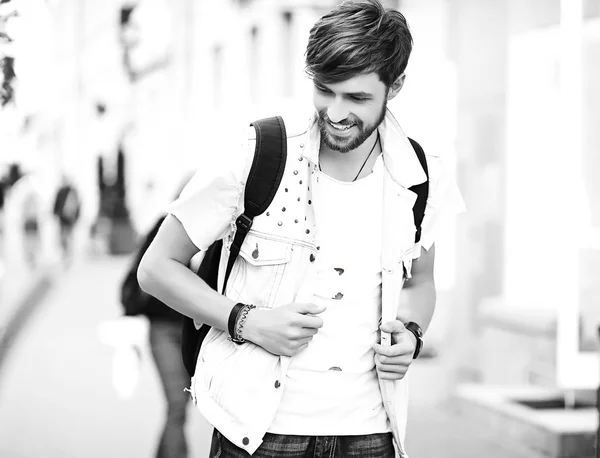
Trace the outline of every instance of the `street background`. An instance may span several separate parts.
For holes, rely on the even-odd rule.
[[[210,164],[220,153],[220,138],[260,117],[283,115],[289,131],[302,131],[311,112],[311,82],[304,73],[304,52],[310,26],[340,0],[0,0],[0,457],[153,456],[164,416],[164,401],[145,335],[145,320],[123,320],[118,284],[139,242],[199,163]],[[415,41],[404,88],[388,106],[407,133],[431,153],[441,156],[455,175],[468,211],[449,222],[436,243],[437,308],[426,339],[427,355],[412,366],[408,446],[412,457],[593,458],[598,428],[600,292],[600,134],[600,2],[593,0],[384,0],[385,5],[405,14]],[[73,261],[63,262],[53,204],[64,179],[77,190],[82,207],[73,232]],[[211,431],[192,407],[186,428],[194,456],[204,456]]]

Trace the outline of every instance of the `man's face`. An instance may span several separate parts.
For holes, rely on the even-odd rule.
[[[318,114],[318,122],[323,142],[332,150],[344,153],[354,150],[367,140],[383,120],[385,116],[387,103],[387,88],[376,73],[369,73],[356,76],[341,83],[327,84],[321,83],[316,76],[313,80],[314,85],[313,102]]]

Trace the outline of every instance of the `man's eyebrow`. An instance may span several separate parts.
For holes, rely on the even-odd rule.
[[[348,96],[359,97],[372,97],[372,94],[365,92],[360,91],[358,92],[353,92],[343,93]]]
[[[346,92],[342,94],[346,96],[359,97],[364,98],[374,96],[370,93],[368,93],[363,91],[360,91],[356,92]],[[324,83],[322,83],[315,79],[314,84],[318,87],[331,91],[331,89],[327,87]]]

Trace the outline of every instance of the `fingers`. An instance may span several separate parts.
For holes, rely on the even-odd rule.
[[[323,320],[317,314],[322,313],[327,307],[308,303],[292,303],[280,307],[276,307],[268,310],[268,316],[261,321],[262,336],[259,344],[269,352],[280,355],[291,356],[306,348],[309,344],[313,337],[323,325]]]
[[[291,341],[286,344],[278,354],[288,356],[292,356],[306,349],[313,337],[309,336],[300,339]]]
[[[308,336],[295,342],[295,349],[294,349],[290,352],[290,356],[292,356],[299,353],[304,350],[309,346],[310,342],[313,338],[312,336]]]
[[[395,320],[393,321],[387,322],[381,325],[380,327],[381,331],[388,333],[401,333],[405,331],[405,328],[403,323],[399,320]]]
[[[313,336],[308,336],[298,340],[296,343],[298,346],[298,348],[302,347],[306,347],[313,338]]]
[[[309,328],[320,329],[323,325],[323,319],[317,316],[303,315],[298,315],[294,323],[299,326],[305,328]]]
[[[411,339],[406,337],[411,332],[406,332],[403,323],[398,320],[385,323],[380,326],[381,331],[392,334],[392,341],[393,345],[386,345],[374,344],[373,348],[375,352],[375,362],[379,378],[385,380],[400,380],[404,377],[413,360],[414,348],[415,346]]]
[[[390,359],[384,356],[376,355],[375,358],[375,362],[379,378],[386,380],[399,380],[403,378],[408,370],[412,359],[407,357],[397,357]]]
[[[409,365],[412,361],[412,356],[410,355],[395,356],[391,357],[382,355],[377,355],[376,353],[375,357],[376,361],[383,365],[388,366]]]
[[[302,328],[294,326],[291,326],[286,333],[284,333],[287,339],[297,341],[295,340],[300,340],[305,338],[314,336],[319,330],[315,328]]]
[[[323,321],[321,317],[316,316],[324,311],[326,307],[321,305],[311,304],[294,303],[289,305],[289,310],[296,312],[292,314],[290,324],[303,328],[313,328],[320,329],[323,325]]]
[[[373,349],[375,350],[376,354],[388,357],[401,356],[408,355],[412,356],[414,353],[414,348],[412,344],[407,340],[398,342],[396,345],[387,346],[376,344],[373,345]]]
[[[305,315],[309,314],[314,315],[320,314],[326,310],[326,305],[321,305],[309,303],[296,303],[292,305],[292,309],[301,314]]]
[[[316,333],[317,335],[318,329],[316,328],[302,328],[302,332],[303,336],[314,336]]]
[[[390,381],[400,380],[404,378],[406,374],[406,372],[402,373],[398,373],[388,372],[378,371],[378,377],[382,380],[392,380]]]

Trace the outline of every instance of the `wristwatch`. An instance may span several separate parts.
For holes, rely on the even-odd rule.
[[[416,347],[415,351],[413,355],[413,359],[416,359],[418,357],[423,346],[423,333],[421,327],[417,323],[413,322],[408,322],[410,323],[405,324],[405,328],[409,331],[413,333],[416,338]]]

